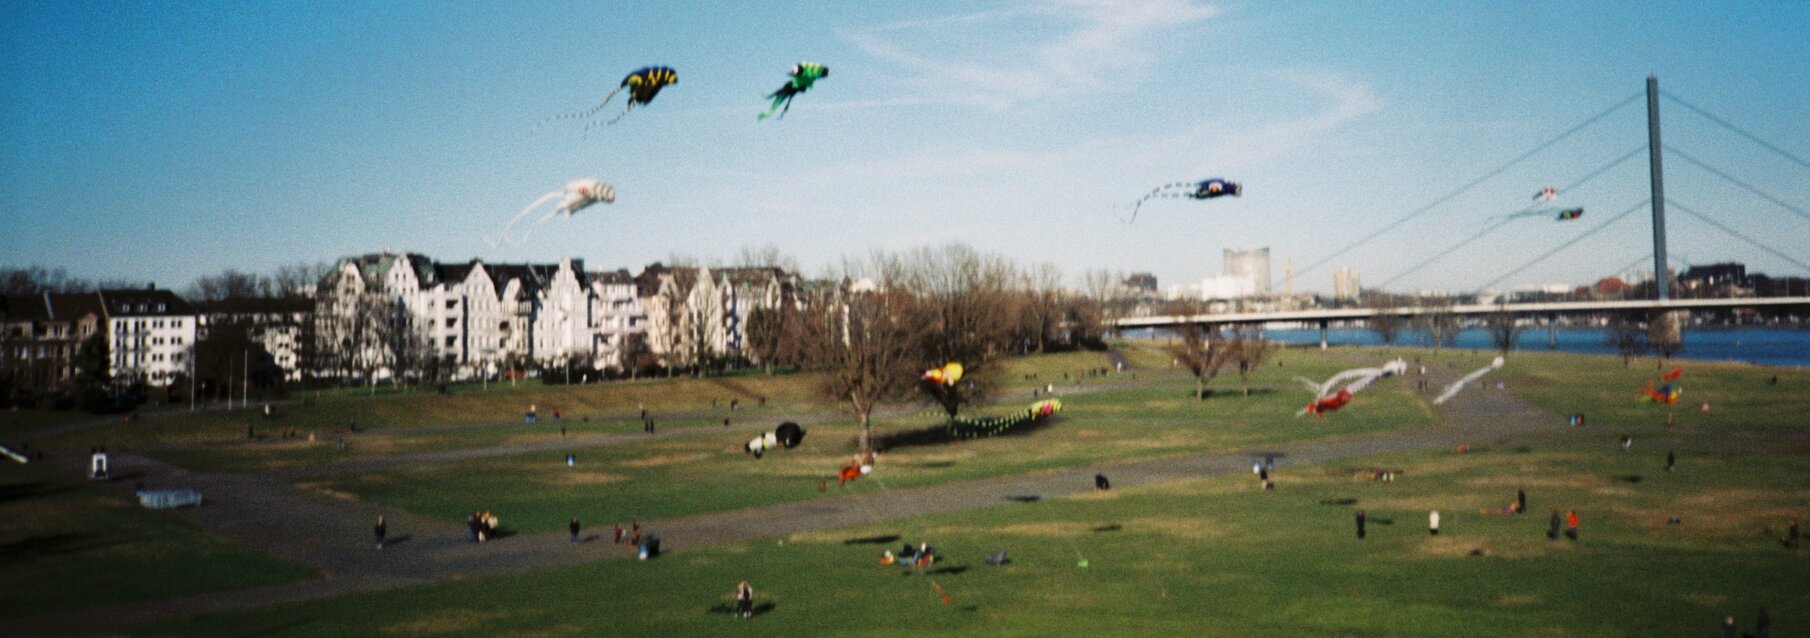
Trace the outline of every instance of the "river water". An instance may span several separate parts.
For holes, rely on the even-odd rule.
[[[1716,328],[1686,328],[1683,336],[1684,348],[1675,356],[1682,359],[1744,362],[1764,365],[1810,367],[1810,330],[1760,327]],[[1556,348],[1549,348],[1547,331],[1543,328],[1529,328],[1521,333],[1517,342],[1517,349],[1531,351],[1553,350],[1574,353],[1618,355],[1618,350],[1606,342],[1604,330],[1597,328],[1561,328],[1556,330]],[[1375,332],[1360,328],[1334,328],[1327,332],[1328,345],[1358,345],[1373,346],[1382,344]],[[1320,338],[1318,329],[1272,329],[1264,332],[1271,340],[1292,344],[1317,344]],[[1494,346],[1489,334],[1481,328],[1467,328],[1458,334],[1456,347],[1466,349],[1493,350]],[[1426,345],[1430,343],[1422,334],[1405,330],[1396,343],[1407,345]],[[1136,336],[1149,336],[1149,331],[1137,331]]]

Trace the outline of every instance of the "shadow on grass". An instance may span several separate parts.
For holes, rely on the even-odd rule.
[[[77,489],[69,486],[52,487],[43,482],[32,482],[0,485],[0,502],[3,502],[48,496],[70,491]]]
[[[724,603],[710,607],[707,611],[708,614],[720,614],[734,617],[738,615],[738,609],[736,604],[732,603]],[[752,615],[756,617],[769,613],[776,609],[777,605],[773,602],[761,602],[752,606]]]
[[[868,544],[877,545],[889,544],[900,540],[901,536],[894,534],[889,535],[879,535],[847,539],[842,542],[845,545]]]
[[[1037,495],[1012,495],[1005,497],[1007,500],[1024,503],[1031,503],[1041,501],[1041,496]]]
[[[26,560],[37,557],[65,555],[97,550],[120,544],[99,534],[82,534],[60,533],[34,536],[17,541],[0,543],[0,561],[9,562]]]
[[[1091,531],[1096,533],[1120,531],[1124,528],[1120,525],[1115,523],[1116,524],[1111,524],[1093,527]]]
[[[384,542],[384,546],[398,545],[407,542],[413,538],[413,536],[409,534],[405,534],[391,538],[386,538]]]
[[[948,444],[965,440],[946,423],[918,429],[897,432],[875,438],[874,443],[881,450]],[[996,433],[991,437],[1002,437],[1023,436],[1042,430],[1061,417],[1058,416],[1033,420]]]
[[[936,575],[958,575],[969,571],[970,567],[963,565],[952,565],[931,569],[926,573]]]
[[[287,634],[292,629],[315,622],[316,618],[306,618],[271,626],[269,627],[235,635],[242,638],[252,638],[262,636],[267,636]]]
[[[1346,506],[1356,504],[1359,500],[1355,498],[1346,497],[1342,498],[1328,498],[1319,500],[1319,504],[1323,505],[1338,506]]]

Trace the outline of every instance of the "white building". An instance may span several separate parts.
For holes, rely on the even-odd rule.
[[[142,382],[149,386],[168,387],[178,376],[185,376],[189,369],[189,353],[197,338],[197,317],[192,307],[168,290],[146,289],[142,290],[105,290],[95,293],[100,301],[104,320],[102,328],[108,336],[110,373],[118,384]]]
[[[1255,285],[1248,276],[1242,275],[1226,274],[1213,277],[1203,278],[1201,284],[1200,298],[1204,300],[1226,300],[1239,299],[1251,296],[1254,292]]]
[[[1242,277],[1250,281],[1250,295],[1268,295],[1271,290],[1270,252],[1268,247],[1249,249],[1224,249],[1223,275],[1228,276]]]
[[[1333,298],[1344,300],[1357,300],[1361,291],[1360,281],[1356,269],[1349,267],[1341,267],[1333,272]]]

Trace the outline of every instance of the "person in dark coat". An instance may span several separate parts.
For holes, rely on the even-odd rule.
[[[1557,540],[1560,534],[1561,520],[1560,516],[1557,510],[1553,510],[1549,522],[1549,530],[1547,534],[1550,540]]]
[[[752,601],[753,595],[750,583],[746,580],[743,580],[738,584],[736,594],[738,613],[743,619],[751,619],[753,614],[753,606]]]
[[[378,550],[383,549],[387,532],[387,527],[384,516],[378,516],[374,527],[375,545]]]
[[[1105,490],[1110,489],[1110,482],[1104,474],[1096,474],[1095,479],[1095,485],[1098,490]]]
[[[570,542],[576,543],[578,541],[581,529],[580,521],[577,517],[573,517],[570,521],[568,527],[570,534]]]
[[[1358,510],[1355,515],[1356,531],[1357,538],[1361,540],[1366,537],[1366,531],[1365,527],[1366,515],[1364,510]]]
[[[1674,451],[1668,450],[1666,461],[1666,471],[1673,471],[1675,464],[1675,456]]]
[[[1526,500],[1526,495],[1524,489],[1517,489],[1517,501],[1518,505],[1517,514],[1523,514],[1527,511]]]

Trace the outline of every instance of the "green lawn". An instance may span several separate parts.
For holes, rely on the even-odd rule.
[[[1058,388],[1066,406],[1059,417],[1025,434],[941,444],[896,447],[882,452],[874,479],[851,483],[845,490],[871,491],[1015,474],[1123,459],[1250,448],[1295,440],[1361,436],[1425,427],[1437,420],[1410,385],[1398,379],[1379,383],[1362,394],[1361,409],[1347,409],[1323,419],[1295,416],[1312,394],[1288,380],[1297,373],[1322,379],[1351,364],[1315,353],[1287,352],[1252,376],[1253,394],[1244,397],[1235,375],[1216,380],[1212,399],[1194,400],[1192,378],[1181,372],[1163,370],[1080,380]],[[853,454],[857,431],[850,418],[810,424],[805,444],[798,449],[775,451],[757,461],[741,451],[750,434],[739,432],[706,435],[575,450],[578,466],[564,466],[564,450],[432,464],[310,482],[310,486],[456,522],[475,509],[496,511],[518,532],[558,531],[571,516],[598,521],[645,520],[838,495],[833,473]],[[1032,372],[1049,379],[1052,370],[1074,369],[1077,359],[1105,362],[1098,353],[1070,353],[1020,359],[1004,371],[1015,379]],[[933,410],[913,416],[878,420],[875,429],[880,435],[939,426]],[[1003,414],[1031,403],[1030,387],[1015,400],[1000,394],[998,404],[971,408],[970,414]],[[1355,353],[1366,366],[1383,360]],[[784,418],[782,411],[766,418],[775,425]],[[825,480],[832,484],[828,493],[818,489]]]
[[[239,635],[279,630],[284,635],[517,635],[1028,636],[1269,635],[1620,636],[1713,635],[1723,614],[1734,614],[1749,631],[1756,609],[1766,606],[1782,636],[1810,628],[1810,560],[1762,533],[1810,507],[1810,439],[1769,429],[1769,444],[1731,446],[1715,433],[1684,436],[1675,442],[1685,452],[1678,471],[1665,474],[1658,449],[1627,451],[1582,431],[1502,443],[1461,455],[1446,451],[1405,454],[1319,466],[1279,468],[1280,489],[1263,493],[1249,476],[1228,476],[999,507],[719,548],[679,548],[655,562],[616,561],[220,616],[140,629],[155,635]],[[908,575],[878,564],[880,552],[906,542],[933,542],[944,556],[941,573]],[[733,584],[750,578],[764,613],[749,623],[712,610],[728,605]],[[1580,542],[1547,540],[1545,512],[1577,509],[1582,521]],[[1516,487],[1526,488],[1533,515],[1490,514],[1513,499]],[[1400,478],[1387,486],[1358,476],[1366,467],[1396,468]],[[1351,516],[1358,507],[1369,513],[1369,539],[1355,540]],[[983,564],[982,556],[1006,548],[1015,562],[1004,568]],[[1443,534],[1427,535],[1427,512],[1441,509]],[[900,539],[871,544],[851,541],[896,535]],[[950,595],[952,604],[940,604],[933,582]]]
[[[311,571],[208,536],[171,514],[143,509],[135,501],[65,471],[39,463],[21,465],[6,461],[0,464],[0,567],[0,618],[12,618],[172,596],[237,589],[310,577]]]

